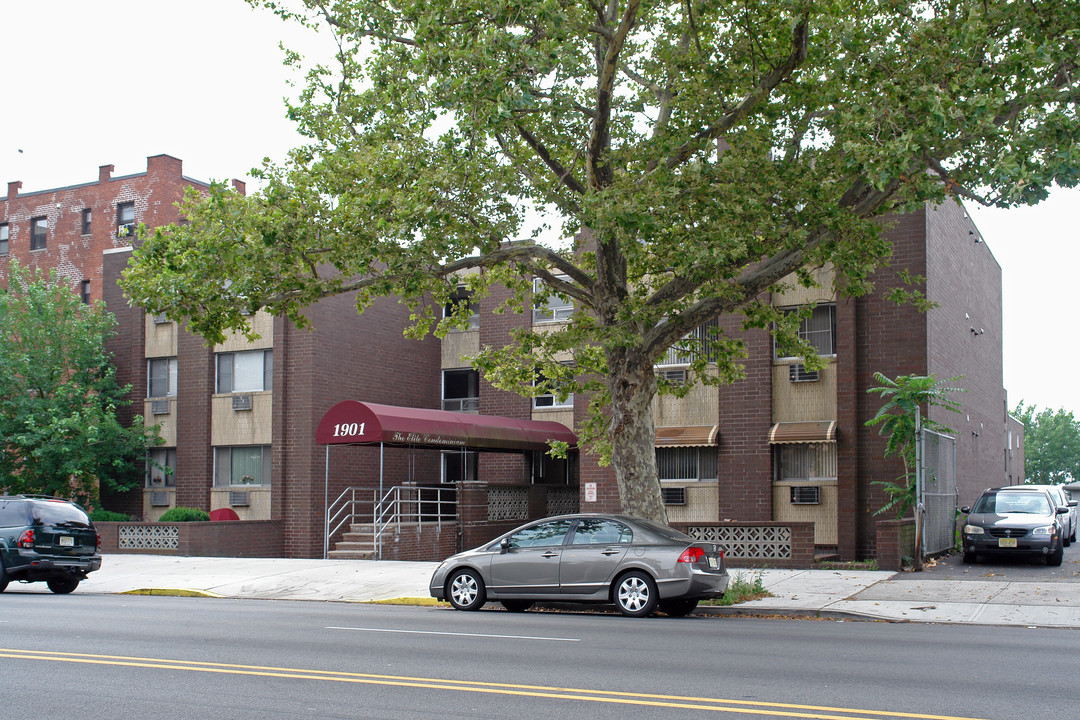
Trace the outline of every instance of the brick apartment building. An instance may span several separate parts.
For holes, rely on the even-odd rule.
[[[187,186],[206,187],[182,175],[181,161],[167,156],[149,157],[147,172],[116,178],[105,165],[95,183],[19,195],[21,183],[9,183],[0,221],[0,282],[6,269],[5,254],[30,267],[56,268],[88,299],[103,299],[120,324],[112,346],[120,383],[129,383],[146,422],[160,425],[165,444],[152,454],[170,473],[149,469],[143,490],[105,499],[108,507],[152,521],[175,505],[234,511],[241,520],[266,522],[270,545],[295,558],[323,555],[326,506],[349,488],[360,487],[365,498],[381,487],[417,485],[457,487],[458,528],[397,555],[430,558],[476,543],[527,518],[563,510],[618,511],[614,474],[587,454],[557,463],[538,450],[508,452],[446,451],[428,445],[323,445],[315,440],[320,420],[343,400],[578,425],[585,403],[548,397],[529,399],[493,389],[467,362],[482,346],[502,343],[514,325],[558,323],[574,309],[556,298],[527,314],[491,314],[495,295],[477,304],[474,326],[444,339],[406,340],[401,333],[409,311],[392,299],[383,299],[358,317],[351,297],[327,299],[310,309],[312,330],[299,330],[283,319],[256,315],[257,341],[231,339],[213,348],[175,324],[128,306],[115,283],[131,254],[129,223],[155,226],[177,220],[176,204]],[[819,304],[804,330],[830,362],[822,372],[806,373],[796,358],[776,358],[767,332],[741,332],[737,317],[720,320],[726,332],[743,336],[749,353],[745,380],[723,388],[696,388],[684,399],[656,399],[657,458],[671,522],[814,521],[816,544],[849,559],[875,556],[875,511],[886,499],[873,481],[895,479],[901,472],[899,460],[883,461],[884,439],[864,425],[881,401],[866,392],[874,374],[934,374],[942,380],[961,375],[963,415],[932,411],[933,418],[955,429],[957,478],[961,505],[983,487],[1022,480],[1022,426],[1009,417],[1001,376],[1001,270],[961,207],[950,205],[897,218],[888,234],[895,246],[893,265],[927,277],[926,294],[937,306],[926,313],[888,303],[881,292],[852,300],[800,289],[771,299],[779,308]],[[686,366],[673,354],[657,369],[675,379]],[[879,288],[897,280],[891,270],[879,272]]]

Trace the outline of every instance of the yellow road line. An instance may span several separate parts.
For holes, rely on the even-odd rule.
[[[980,720],[975,718],[927,714],[702,697],[610,691],[517,684],[361,673],[139,657],[0,648],[0,657],[31,660],[134,667],[253,676],[316,680],[457,691],[668,708],[799,718],[810,720],[866,720],[870,718],[899,718],[911,720]]]

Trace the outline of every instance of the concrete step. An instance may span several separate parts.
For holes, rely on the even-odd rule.
[[[359,551],[363,552],[368,551],[374,551],[376,548],[375,543],[369,539],[365,541],[343,541],[335,543],[335,550],[350,551]]]
[[[367,551],[351,550],[344,550],[336,549],[328,552],[327,555],[329,559],[365,560],[370,560],[375,559],[376,553],[374,550]]]

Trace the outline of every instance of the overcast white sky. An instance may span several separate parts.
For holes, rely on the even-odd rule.
[[[310,53],[330,52],[327,37],[311,35],[239,0],[187,0],[169,3],[150,0],[0,0],[0,28],[3,32],[5,109],[0,116],[0,192],[6,192],[6,182],[22,180],[22,193],[97,180],[97,167],[113,163],[117,175],[144,171],[147,156],[165,153],[183,159],[185,175],[202,180],[250,179],[246,174],[266,156],[278,159],[300,140],[284,115],[283,97],[293,92],[285,83],[293,73],[283,68],[279,40]],[[1080,190],[1056,191],[1048,202],[1036,207],[1005,211],[971,208],[972,214],[1002,269],[1004,301],[1004,382],[1012,409],[1020,399],[1040,407],[1064,408],[1080,416],[1080,387],[1073,370],[1080,338],[1061,325],[1075,303],[1080,265]]]

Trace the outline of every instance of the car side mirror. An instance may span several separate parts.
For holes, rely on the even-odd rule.
[[[1068,507],[1058,507],[1056,511],[1056,514],[1068,514],[1069,511]]]
[[[970,514],[971,510],[971,508],[967,506],[960,508],[960,512],[966,514]]]
[[[511,547],[510,540],[507,538],[503,538],[500,543],[500,552],[504,554],[508,552]]]
[[[1069,500],[1068,502],[1068,506],[1071,507],[1077,507],[1080,501],[1074,500]]]

